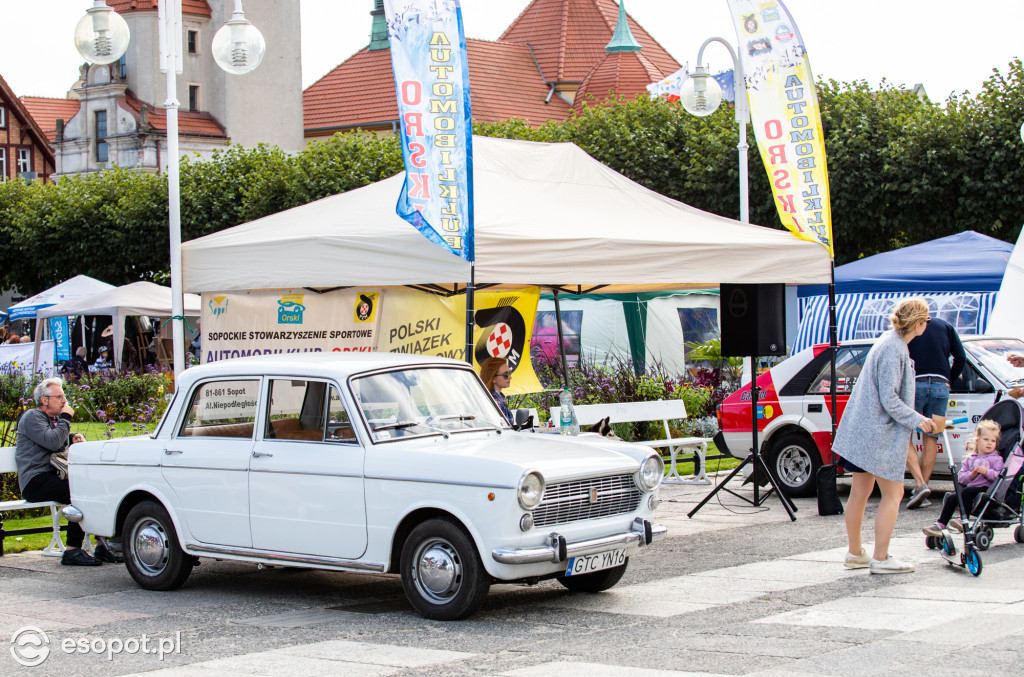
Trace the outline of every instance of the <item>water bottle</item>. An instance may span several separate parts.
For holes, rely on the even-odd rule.
[[[572,402],[572,398],[568,389],[563,389],[560,395],[560,434],[565,435],[577,435],[579,431],[578,421],[576,417]]]

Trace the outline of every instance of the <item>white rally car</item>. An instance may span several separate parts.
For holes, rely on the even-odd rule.
[[[168,590],[182,586],[199,557],[326,569],[400,574],[409,601],[425,617],[447,620],[465,617],[482,605],[492,582],[531,582],[554,577],[568,589],[593,592],[610,588],[622,578],[630,557],[667,533],[653,523],[664,466],[660,455],[649,448],[595,436],[572,438],[512,430],[473,370],[465,362],[405,355],[336,353],[241,358],[188,369],[181,377],[173,400],[153,435],[73,445],[70,452],[71,504],[64,514],[97,536],[121,536],[128,572],[143,589]]]
[[[760,449],[769,468],[791,496],[799,497],[815,495],[814,473],[822,464],[832,462],[830,396],[831,374],[828,346],[824,344],[807,348],[758,377],[758,424]],[[1024,369],[1014,367],[1005,359],[1008,352],[1024,353],[1024,343],[1017,339],[979,336],[961,337],[968,358],[962,376],[951,386],[947,418],[968,416],[968,422],[957,426],[948,434],[954,461],[959,464],[974,425],[993,404],[1013,389],[1024,384]],[[719,409],[720,426],[730,453],[739,458],[746,458],[752,445],[750,393],[749,383],[725,399]],[[836,359],[837,393],[836,402],[837,422],[841,416],[874,340],[843,341],[839,346]],[[949,464],[940,438],[939,453],[934,472],[936,476],[948,475]],[[920,449],[921,440],[918,432],[913,440]]]

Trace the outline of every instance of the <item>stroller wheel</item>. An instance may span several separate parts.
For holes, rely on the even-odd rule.
[[[968,549],[964,557],[964,562],[969,572],[975,576],[979,576],[982,570],[982,561],[980,556],[977,551],[972,548]]]
[[[944,532],[942,537],[938,538],[938,546],[945,555],[951,556],[956,554],[956,549],[952,537],[948,532]]]
[[[936,549],[938,546],[936,542],[936,538],[933,536],[926,536],[925,540],[925,544],[928,549]]]
[[[984,527],[975,535],[975,545],[979,551],[987,551],[991,544],[994,533],[990,527]]]
[[[1024,543],[1024,525],[1017,525],[1014,530],[1014,538],[1015,542],[1020,543]]]

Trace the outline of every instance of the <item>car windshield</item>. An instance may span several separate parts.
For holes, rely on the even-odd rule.
[[[1006,358],[1007,354],[1012,353],[1024,354],[1024,342],[1014,339],[978,339],[964,342],[965,349],[973,356],[975,360],[991,373],[1006,386],[1014,386],[1024,384],[1024,368],[1018,368],[1011,365]]]
[[[352,393],[369,427],[372,439],[376,442],[385,442],[404,438],[428,435],[448,435],[468,431],[506,427],[505,420],[474,372],[467,369],[440,367],[402,369],[353,378],[351,382]]]

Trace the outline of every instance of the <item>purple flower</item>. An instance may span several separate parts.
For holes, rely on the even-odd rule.
[[[105,411],[101,410],[97,410],[96,413],[96,417],[101,421],[102,421],[106,420],[107,414]]]

